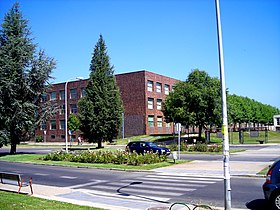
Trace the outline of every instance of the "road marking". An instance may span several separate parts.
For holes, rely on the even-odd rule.
[[[162,175],[148,175],[145,177],[156,177],[160,179],[163,178],[174,179],[178,180],[176,179],[187,180],[198,180],[213,181],[220,181],[224,179],[220,178],[215,178],[209,177],[211,178],[205,177],[196,177],[182,176]]]
[[[99,184],[103,182],[107,182],[103,180],[94,180],[96,181],[84,183],[70,186],[70,188],[73,188],[71,189],[76,188],[80,188],[91,185]]]
[[[174,187],[174,185],[170,184],[171,185],[160,186],[156,185],[152,185],[144,183],[132,185],[128,184],[116,183],[109,183],[109,185],[112,185],[120,188],[127,189],[133,189],[138,188],[136,189],[142,188],[147,189],[151,190],[149,189],[167,190],[184,191],[193,191],[197,189],[191,188],[185,188],[184,186],[180,187]],[[153,184],[155,184],[154,182]]]
[[[175,179],[170,180],[170,178],[154,178],[144,177],[139,179],[144,180],[149,180],[153,181],[151,180],[158,181],[165,181],[171,183],[175,182],[186,183],[186,182],[190,183],[194,183],[209,184],[213,184],[217,182],[215,181],[211,181],[195,180],[187,180],[189,179],[181,180],[183,179],[179,180],[173,180]]]
[[[44,176],[49,176],[49,174],[40,173],[36,173],[33,175]]]
[[[60,178],[69,179],[76,179],[78,177],[66,176],[60,176]]]
[[[115,186],[102,186],[96,185],[91,187],[93,188],[91,189],[99,189],[103,190],[108,189],[118,191],[119,193],[123,193],[123,194],[127,193],[127,194],[131,193],[135,193],[136,192],[139,196],[139,193],[146,194],[158,195],[165,196],[181,196],[182,194],[182,192],[178,193],[174,192],[167,191],[169,192],[163,191],[150,190],[149,188],[139,189],[141,188],[133,188],[125,187],[117,189],[116,188]],[[186,189],[184,190],[185,192],[189,191],[193,191],[196,189]],[[168,188],[171,189],[171,188],[172,187]]]

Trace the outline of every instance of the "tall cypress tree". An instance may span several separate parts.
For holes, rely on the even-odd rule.
[[[0,146],[11,144],[10,154],[16,154],[16,145],[21,142],[19,141],[28,140],[34,135],[35,128],[41,121],[46,119],[53,109],[47,104],[41,105],[40,101],[46,90],[52,69],[55,67],[55,63],[52,58],[47,57],[43,51],[36,52],[36,44],[33,44],[33,40],[31,37],[31,32],[28,26],[28,21],[24,19],[20,10],[19,5],[17,2],[5,16],[0,31],[0,107]]]
[[[110,59],[107,53],[107,49],[104,41],[102,35],[100,35],[100,38],[95,46],[93,55],[91,60],[90,69],[90,75],[87,87],[86,88],[86,96],[81,99],[78,104],[80,110],[79,113],[79,117],[81,125],[81,130],[84,134],[84,137],[90,142],[98,142],[98,147],[102,147],[102,141],[110,141],[118,135],[120,129],[122,117],[123,107],[122,101],[120,95],[119,89],[117,86],[113,68],[110,63]]]

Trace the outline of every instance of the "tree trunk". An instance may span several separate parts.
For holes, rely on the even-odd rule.
[[[98,140],[98,148],[102,148],[102,138],[101,138],[99,139]]]
[[[11,154],[16,154],[16,145],[17,147],[16,143],[11,143],[10,155]]]

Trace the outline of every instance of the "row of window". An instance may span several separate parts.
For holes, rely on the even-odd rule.
[[[147,85],[147,91],[152,92],[154,91],[154,82],[150,80],[148,80]],[[158,93],[162,93],[162,83],[158,82],[156,82],[156,92]],[[167,96],[169,94],[170,90],[170,85],[166,84],[164,84],[164,92]],[[173,92],[173,88],[174,88],[172,85],[172,90]]]
[[[78,111],[77,104],[70,104],[70,115],[71,113],[76,114]],[[59,113],[60,115],[64,115],[65,113],[65,104],[64,104],[60,106]]]
[[[157,116],[156,118],[156,122],[155,120],[155,116],[151,115],[149,115],[148,118],[148,126],[151,127],[163,127],[163,117],[161,116]],[[167,123],[166,121],[166,127],[170,127],[170,123]]]
[[[148,109],[154,109],[154,99],[152,98],[148,98]],[[156,99],[156,109],[158,110],[162,110],[162,99]]]
[[[59,100],[65,100],[65,90],[60,90],[59,93],[55,91],[49,93],[49,97],[50,101],[54,101],[57,100],[57,94],[60,94],[59,95]],[[78,97],[77,92],[77,88],[72,88],[71,90],[70,88],[70,93],[69,98],[72,99],[77,99]],[[83,86],[81,89],[81,94],[80,98],[85,96],[86,94],[86,90]],[[48,96],[46,93],[42,98],[42,102],[46,102],[48,100]]]

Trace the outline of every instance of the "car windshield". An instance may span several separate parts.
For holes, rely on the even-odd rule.
[[[147,142],[147,146],[148,145],[151,147],[157,147],[157,145],[152,142]]]

